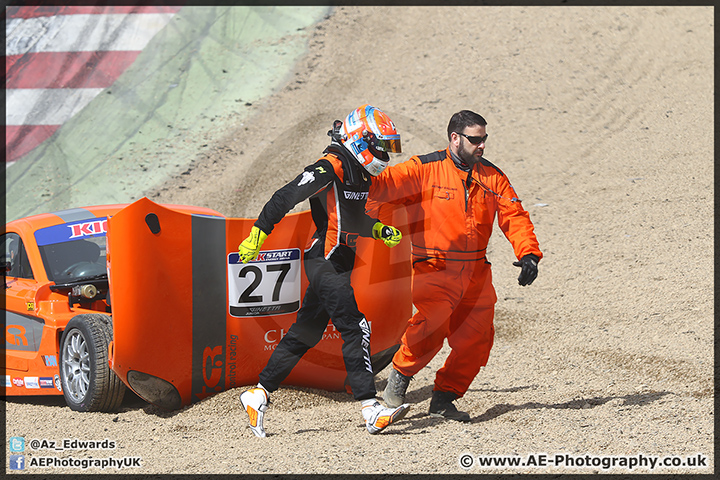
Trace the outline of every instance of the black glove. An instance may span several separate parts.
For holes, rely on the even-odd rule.
[[[537,266],[540,258],[533,254],[527,254],[520,259],[522,260],[513,263],[514,266],[521,267],[521,272],[518,278],[519,285],[523,286],[532,284],[537,276],[538,270]]]

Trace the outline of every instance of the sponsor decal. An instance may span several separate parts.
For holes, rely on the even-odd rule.
[[[26,335],[26,330],[24,326],[20,325],[7,325],[6,330],[6,342],[12,345],[19,346],[28,346],[28,341]]]
[[[458,189],[451,187],[447,187],[439,185],[432,185],[434,192],[434,197],[438,199],[447,200],[451,200],[455,198],[455,193]]]
[[[255,262],[269,262],[299,259],[299,250],[296,249],[292,250],[286,250],[276,251],[260,252]]]
[[[24,386],[24,382],[23,379],[14,377],[12,380],[12,382],[15,386],[19,387],[23,387]]]
[[[39,379],[38,377],[24,377],[25,387],[29,389],[38,389],[40,388]]]
[[[14,350],[38,352],[40,341],[41,343],[43,328],[43,323],[38,321],[37,319],[29,315],[25,315],[14,312],[5,311],[6,320],[5,333],[5,346],[7,350]]]
[[[265,351],[270,351],[274,350],[280,341],[287,333],[286,329],[281,328],[279,329],[271,329],[264,332],[263,339],[265,343],[264,348]],[[334,340],[342,341],[342,338],[340,333],[332,323],[329,323],[324,330],[321,341]],[[369,329],[371,325],[371,322],[366,322]]]
[[[54,388],[54,385],[53,378],[49,377],[40,377],[39,380],[39,387],[42,388]]]
[[[223,347],[219,345],[215,347],[205,347],[203,352],[202,371],[202,378],[204,382],[200,392],[194,392],[197,397],[201,400],[213,394],[221,392],[223,388],[220,384],[222,379],[224,362]]]
[[[283,329],[272,329],[266,331],[264,335],[264,340],[266,344],[271,344],[279,342],[285,335],[286,331]]]
[[[300,309],[301,270],[300,249],[288,249],[260,252],[256,259],[245,264],[241,262],[237,253],[228,254],[228,298],[230,315],[237,317],[253,317],[291,313]]]
[[[44,355],[42,356],[44,364],[49,367],[54,367],[58,366],[56,356],[54,355]]]
[[[358,238],[359,238],[359,234],[343,232],[341,232],[340,237],[340,242],[350,247],[356,247]]]
[[[12,383],[11,378],[9,375],[5,375],[5,387],[8,388],[12,387]]]
[[[348,131],[352,131],[360,127],[361,125],[359,117],[359,113],[356,108],[347,118],[346,121],[346,128]]]
[[[363,351],[363,356],[365,363],[366,370],[371,373],[373,373],[370,354],[369,350],[370,344],[371,328],[365,317],[358,323],[363,333],[362,341],[361,343]]]
[[[94,236],[100,234],[107,234],[107,219],[104,220],[101,220],[72,225],[68,225],[71,231],[70,239],[79,238],[77,237]]]
[[[228,345],[228,360],[227,365],[228,369],[227,378],[227,389],[233,388],[238,386],[236,378],[237,374],[237,360],[238,336],[231,333],[230,337],[230,341]]]
[[[35,307],[35,306],[34,302],[26,302],[26,305],[27,311],[34,311]]]
[[[38,246],[42,246],[59,243],[86,237],[91,237],[106,236],[107,230],[107,218],[103,217],[94,219],[52,226],[37,230],[35,236]]]
[[[58,374],[55,374],[53,378],[53,381],[56,389],[60,392],[62,392],[62,383],[60,378]]]
[[[362,141],[357,141],[357,140],[349,144],[355,154],[358,155],[362,153],[363,151],[367,149],[366,142]]]
[[[315,172],[309,171],[305,171],[302,173],[302,177],[297,186],[301,186],[312,182],[315,180],[314,173]]]
[[[369,192],[362,192],[344,191],[344,195],[347,200],[357,200],[355,201],[367,200]]]

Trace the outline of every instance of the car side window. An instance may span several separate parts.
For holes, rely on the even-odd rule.
[[[10,232],[2,235],[2,240],[0,240],[4,257],[2,262],[9,262],[10,266],[9,272],[7,272],[7,276],[30,279],[34,278],[26,250],[20,237],[18,234]]]

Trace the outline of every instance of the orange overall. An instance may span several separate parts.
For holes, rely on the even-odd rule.
[[[451,351],[442,368],[437,372],[434,389],[463,396],[482,366],[486,365],[494,338],[493,316],[497,297],[493,286],[490,264],[486,258],[486,251],[496,215],[498,225],[510,242],[518,259],[530,253],[542,257],[528,212],[524,210],[513,188],[502,171],[483,158],[468,174],[454,164],[447,149],[420,156],[414,156],[405,162],[387,168],[380,176],[373,178],[368,205],[370,211],[383,202],[405,205],[407,211],[412,249],[413,279],[413,302],[418,311],[409,321],[399,349],[393,357],[394,368],[406,376],[413,376],[433,359],[447,338]]]

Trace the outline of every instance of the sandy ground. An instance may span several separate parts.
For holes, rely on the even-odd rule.
[[[544,255],[535,284],[519,288],[510,245],[497,229],[489,250],[498,295],[495,344],[489,362],[457,405],[472,416],[471,424],[444,421],[427,416],[433,378],[448,352],[446,347],[410,384],[408,400],[414,404],[407,418],[376,437],[366,433],[357,404],[348,394],[290,387],[275,392],[266,421],[268,439],[254,438],[238,400],[241,389],[230,390],[177,412],[164,412],[129,395],[120,413],[75,413],[58,398],[7,401],[7,435],[36,439],[114,440],[118,446],[110,451],[31,452],[60,457],[142,457],[142,466],[128,471],[147,474],[188,473],[710,473],[714,472],[713,151],[713,9],[709,7],[342,7],[308,32],[309,50],[285,88],[258,104],[252,121],[198,140],[198,155],[189,170],[146,194],[154,201],[205,205],[232,217],[255,217],[271,194],[321,154],[331,121],[368,102],[388,112],[402,134],[404,151],[395,161],[446,147],[445,125],[454,112],[467,108],[482,114],[489,121],[486,157],[506,172],[531,214]],[[563,464],[519,468],[478,466],[480,456],[515,456],[541,462],[540,454],[570,456]],[[697,466],[603,468],[601,458],[633,459],[676,457]],[[78,473],[77,469],[60,468],[25,473]],[[376,376],[379,392],[386,386],[387,369]],[[459,465],[465,453],[472,461],[466,470]]]

